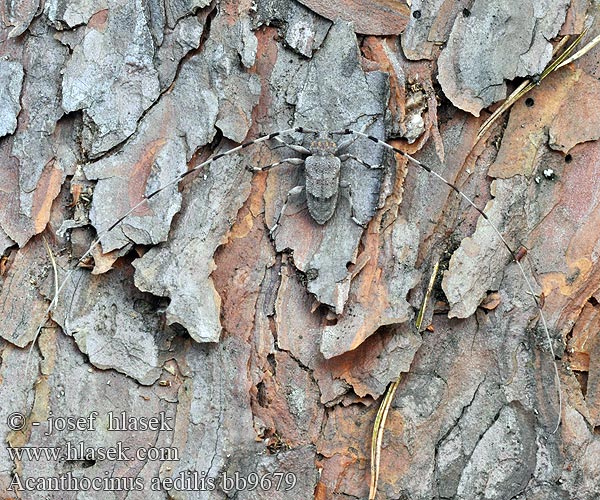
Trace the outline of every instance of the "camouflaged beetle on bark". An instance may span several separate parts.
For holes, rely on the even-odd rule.
[[[345,189],[352,209],[352,220],[362,226],[366,225],[355,217],[352,201],[352,195],[349,184],[342,181],[342,162],[351,159],[370,169],[383,168],[379,165],[372,166],[354,155],[343,152],[359,137],[369,140],[396,154],[403,156],[413,165],[421,169],[450,187],[481,215],[490,228],[494,231],[517,265],[525,283],[537,307],[554,365],[555,376],[559,405],[557,424],[554,433],[560,425],[562,410],[562,395],[559,375],[552,342],[540,302],[536,295],[532,284],[520,261],[523,257],[520,251],[513,250],[496,225],[491,222],[487,214],[454,184],[428,166],[401,150],[374,136],[365,134],[366,125],[359,132],[348,129],[334,131],[320,131],[298,127],[271,133],[245,143],[214,156],[174,178],[144,197],[107,228],[99,233],[86,252],[79,259],[77,264],[83,262],[92,252],[106,234],[116,227],[143,204],[164,190],[191,174],[210,165],[218,159],[259,143],[275,140],[284,146],[306,156],[306,158],[288,158],[264,167],[245,167],[252,172],[266,171],[284,163],[304,166],[305,185],[297,186],[290,190],[275,224],[270,231],[271,235],[275,231],[287,205],[290,196],[298,194],[305,190],[308,209],[312,219],[322,226],[335,214],[341,189]],[[307,147],[288,143],[280,137],[290,133],[311,134],[315,137]],[[48,313],[53,309],[64,286],[74,272],[75,267],[70,270],[60,286],[55,290],[55,295],[48,308]],[[334,140],[335,135],[351,137],[340,142]],[[34,345],[43,325],[42,323],[37,329],[32,346]]]
[[[287,143],[279,137],[273,138],[285,146],[299,153],[307,155],[305,159],[297,158],[291,158],[263,167],[248,167],[248,169],[255,172],[268,170],[283,163],[290,163],[296,165],[304,165],[305,181],[305,186],[297,186],[290,190],[285,201],[271,233],[275,231],[284,212],[290,196],[299,194],[304,190],[306,196],[308,211],[314,221],[321,225],[325,224],[335,213],[341,189],[346,190],[352,210],[352,220],[363,227],[365,223],[360,221],[355,217],[352,201],[352,195],[349,183],[342,181],[341,176],[342,162],[351,159],[370,169],[381,169],[382,165],[371,165],[351,154],[341,154],[357,139],[358,135],[354,135],[338,144],[333,138],[333,133],[326,131],[309,131],[316,136],[309,144],[308,148],[301,146]]]

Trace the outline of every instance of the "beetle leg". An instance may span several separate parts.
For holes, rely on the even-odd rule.
[[[352,195],[351,185],[347,182],[340,182],[339,186],[341,189],[345,189],[347,193],[347,197],[350,205],[351,211],[351,218],[355,223],[363,228],[367,228],[367,223],[359,221],[355,213]]]
[[[279,225],[280,220],[282,217],[287,207],[290,196],[295,196],[300,194],[304,190],[304,186],[299,185],[291,189],[287,194],[286,199],[282,207],[274,225],[270,230],[269,234],[272,238],[274,234]]]
[[[338,157],[342,161],[344,161],[348,159],[351,159],[357,162],[370,169],[379,169],[383,168],[383,166],[378,164],[379,165],[372,165],[351,154],[344,154]]]
[[[304,162],[304,160],[299,158],[289,158],[263,167],[255,167],[246,165],[246,169],[252,172],[266,171],[285,163],[289,163],[295,165],[302,165]]]
[[[310,150],[302,146],[294,144],[290,144],[288,143],[278,136],[273,138],[275,140],[280,143],[284,146],[289,148],[297,152],[303,154],[308,155],[312,154]]]

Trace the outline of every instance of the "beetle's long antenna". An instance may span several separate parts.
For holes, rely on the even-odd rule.
[[[498,229],[490,220],[483,210],[478,207],[472,200],[452,183],[426,165],[399,149],[375,137],[360,131],[346,129],[332,132],[330,134],[360,136],[372,141],[408,159],[410,164],[416,165],[447,185],[459,194],[471,206],[480,214],[498,236],[518,266],[525,283],[537,307],[551,354],[553,358],[555,375],[558,393],[559,410],[557,423],[553,433],[557,431],[561,423],[562,411],[562,393],[560,379],[553,346],[546,320],[540,303],[535,294],[533,286],[522,265],[519,256],[511,247]],[[88,257],[106,234],[115,228],[147,201],[169,187],[177,183],[189,175],[207,166],[220,158],[239,151],[252,145],[270,140],[289,133],[302,133],[319,134],[317,130],[309,129],[302,127],[296,127],[265,135],[242,144],[227,151],[215,155],[189,170],[173,178],[160,187],[144,197],[107,228],[100,232],[83,255],[78,260],[74,267],[69,270],[60,286],[56,287],[55,294],[46,311],[47,317],[56,305],[62,291],[80,263]],[[41,323],[36,330],[27,356],[26,373],[28,373],[31,354],[44,323]]]
[[[409,160],[409,163],[417,166],[444,183],[456,192],[472,207],[478,212],[497,235],[516,263],[519,269],[527,288],[531,295],[537,308],[550,352],[552,357],[558,394],[558,402],[559,406],[557,423],[552,433],[556,433],[560,425],[562,416],[562,392],[560,378],[554,348],[545,317],[540,303],[535,293],[533,286],[522,265],[521,259],[508,243],[497,227],[493,224],[484,211],[480,208],[464,193],[461,190],[430,167],[424,164],[415,158],[401,150],[371,135],[347,129],[332,132],[333,134],[344,135],[358,135],[380,145]]]
[[[98,234],[84,254],[80,257],[72,268],[67,273],[62,283],[56,288],[54,296],[46,311],[45,316],[47,318],[58,302],[59,297],[62,291],[71,278],[78,266],[80,264],[89,257],[96,246],[101,243],[102,238],[126,219],[140,207],[149,200],[172,185],[176,184],[189,175],[200,170],[219,159],[225,156],[235,153],[252,145],[270,140],[282,135],[290,133],[315,133],[318,131],[301,127],[296,127],[272,133],[260,137],[251,141],[246,142],[222,153],[217,154],[187,171],[178,175],[147,195],[123,214],[112,224]],[[45,319],[37,328],[33,338],[28,354],[26,364],[26,375],[28,373],[31,355],[34,347],[44,325]]]

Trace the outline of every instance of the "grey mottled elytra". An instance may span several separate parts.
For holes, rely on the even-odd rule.
[[[334,139],[333,133],[326,131],[314,132],[315,138],[309,142],[308,148],[301,146],[287,143],[278,136],[274,137],[278,142],[302,155],[306,155],[306,158],[290,158],[262,167],[246,167],[253,172],[269,170],[281,164],[288,163],[304,167],[304,173],[305,185],[297,186],[290,190],[277,219],[271,230],[271,234],[275,231],[286,208],[290,196],[305,191],[308,211],[313,220],[321,225],[329,221],[335,212],[338,202],[340,188],[346,189],[352,211],[352,220],[363,227],[364,223],[355,218],[352,202],[352,195],[349,184],[341,181],[341,171],[343,162],[351,159],[370,169],[381,169],[382,165],[371,165],[351,154],[343,153],[356,139],[358,134],[338,143]],[[361,134],[366,128],[366,124],[361,130]]]

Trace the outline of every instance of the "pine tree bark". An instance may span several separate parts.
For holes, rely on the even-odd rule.
[[[598,23],[585,2],[559,2],[546,12],[534,2],[418,2],[409,8],[396,2],[327,2],[282,0],[41,2],[30,0],[3,6],[0,34],[0,201],[1,419],[5,446],[0,454],[1,498],[46,499],[365,498],[369,496],[371,432],[387,387],[400,377],[400,383],[388,415],[382,448],[377,499],[591,500],[600,497],[600,296],[598,171],[600,167],[598,49],[546,77],[481,137],[477,136],[487,116],[523,78],[542,74],[559,39],[591,26],[581,45],[597,35]],[[294,127],[324,131],[360,129],[417,158],[463,192],[463,196],[410,160],[360,136],[347,151],[376,170],[351,159],[343,161],[336,210],[327,224],[316,223],[306,205],[304,167],[285,163],[263,173],[250,171],[300,154],[272,139],[226,154],[241,143]],[[537,296],[550,334],[543,333],[541,313],[510,253],[490,225],[466,199],[473,200],[516,252]],[[113,223],[151,192],[204,163],[192,174],[160,191],[114,228]],[[311,132],[282,135],[286,142],[315,149]],[[43,459],[16,455],[24,447],[60,453]],[[98,234],[102,241],[76,266]],[[560,410],[554,364],[558,367],[562,405]],[[414,325],[420,309],[425,311],[421,329]]]

